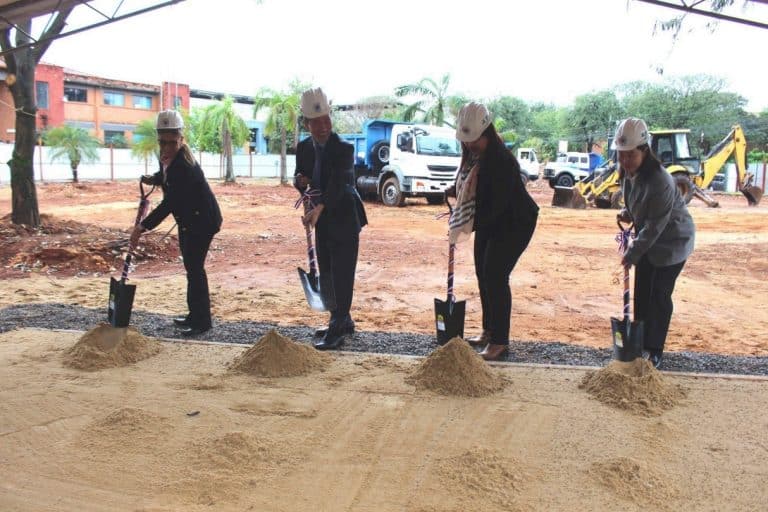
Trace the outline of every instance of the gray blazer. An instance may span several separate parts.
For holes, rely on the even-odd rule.
[[[634,179],[625,176],[622,181],[623,194],[626,207],[634,222],[636,237],[632,242],[624,255],[635,266],[645,253],[649,261],[653,266],[669,266],[685,261],[693,251],[695,236],[695,225],[673,177],[660,165],[654,159],[646,157]]]

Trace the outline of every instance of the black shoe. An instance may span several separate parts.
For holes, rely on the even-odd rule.
[[[184,317],[178,317],[173,319],[173,323],[178,326],[190,326],[190,324],[189,320],[187,316],[182,316]]]
[[[352,335],[355,331],[355,326],[354,322],[350,320],[346,323],[344,327],[341,331],[342,333]],[[328,327],[324,328],[319,328],[315,330],[313,337],[317,338],[321,338],[325,337],[328,331]]]
[[[647,351],[643,351],[642,357],[649,361],[655,369],[660,369],[662,361],[662,356],[663,352],[658,350],[651,350]]]
[[[344,344],[345,340],[348,335],[343,333],[337,335],[329,333],[326,333],[325,337],[321,340],[315,343],[314,342],[314,347],[319,350],[335,350],[339,348]]]
[[[202,327],[187,326],[179,329],[179,333],[186,336],[195,336],[206,332],[210,330],[212,326]]]

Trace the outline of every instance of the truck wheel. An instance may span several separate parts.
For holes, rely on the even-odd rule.
[[[388,164],[390,155],[390,144],[386,141],[379,141],[372,146],[371,153],[371,161],[375,171],[380,171],[382,167]]]
[[[524,188],[528,183],[529,181],[529,178],[528,176],[525,172],[521,172],[520,174],[522,183],[523,183]]]
[[[693,185],[688,175],[682,172],[679,172],[672,175],[678,188],[686,204],[690,203],[693,196]]]
[[[442,195],[431,195],[427,196],[427,201],[429,205],[440,205],[444,203],[444,196]]]
[[[569,188],[574,186],[574,179],[568,174],[563,174],[558,176],[556,180],[556,186]]]
[[[405,198],[401,191],[397,177],[391,177],[385,181],[381,191],[381,198],[383,203],[387,206],[395,206],[399,207],[404,205],[405,201]]]

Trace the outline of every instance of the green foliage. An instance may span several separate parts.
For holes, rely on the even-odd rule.
[[[81,162],[89,163],[94,162],[98,159],[98,153],[97,149],[101,146],[101,142],[96,138],[89,134],[86,130],[66,125],[62,125],[48,131],[43,134],[43,139],[44,143],[52,148],[51,155],[52,160],[67,158],[73,173],[73,181],[78,182],[77,169]]]
[[[226,148],[224,140],[225,128],[229,131],[231,137],[230,152],[232,147],[242,147],[250,136],[250,132],[244,120],[234,111],[232,98],[227,96],[219,102],[200,109],[195,109],[194,113],[189,116],[189,125],[194,127],[194,137],[196,141],[196,147],[204,151],[218,153],[223,153]]]
[[[626,117],[624,110],[614,92],[606,90],[593,93],[585,94],[577,97],[572,108],[566,112],[566,126],[569,133],[577,137],[569,137],[569,141],[575,139],[581,144],[585,145],[588,141],[607,138],[608,134],[612,135],[618,121]]]
[[[159,154],[159,146],[157,142],[157,136],[155,126],[155,118],[140,121],[134,130],[131,148],[131,155],[135,158],[142,160],[146,163],[153,157]]]
[[[418,121],[439,126],[447,125],[451,127],[455,125],[447,120],[454,118],[460,109],[467,101],[465,97],[457,95],[448,95],[448,90],[450,83],[450,74],[445,73],[439,82],[431,78],[423,78],[417,82],[396,87],[395,94],[398,98],[412,96],[421,97],[402,111],[402,121]]]

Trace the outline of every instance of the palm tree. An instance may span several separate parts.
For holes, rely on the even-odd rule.
[[[398,97],[412,96],[414,95],[423,97],[407,107],[402,113],[404,121],[413,121],[418,113],[423,113],[423,122],[439,126],[446,125],[454,127],[452,123],[447,121],[448,114],[455,115],[466,101],[464,97],[456,95],[447,95],[450,81],[450,74],[446,73],[442,77],[439,83],[431,78],[423,78],[416,83],[407,84],[396,87],[394,94]]]
[[[254,99],[254,117],[256,117],[259,111],[266,107],[269,111],[265,126],[265,133],[268,137],[279,130],[281,143],[280,174],[281,184],[288,184],[286,155],[287,151],[287,131],[293,131],[297,140],[298,136],[298,127],[300,95],[295,86],[292,92],[285,93],[263,88],[258,91]]]
[[[221,141],[221,149],[225,159],[226,165],[225,182],[231,183],[235,181],[232,158],[232,149],[234,145],[239,147],[243,145],[250,135],[250,131],[245,122],[234,110],[232,97],[227,96],[222,101],[204,108],[200,121],[198,137],[205,137],[215,133],[217,139]]]
[[[157,141],[155,125],[153,119],[147,119],[140,121],[133,132],[133,143],[131,147],[131,155],[134,157],[144,161],[145,165],[145,174],[148,173],[148,160],[159,153],[159,146]]]
[[[68,157],[72,171],[74,184],[78,182],[77,168],[82,161],[89,163],[98,160],[98,149],[101,145],[100,141],[89,134],[86,130],[66,125],[63,125],[47,131],[44,135],[44,142],[52,148],[51,157],[52,160],[64,157]]]

